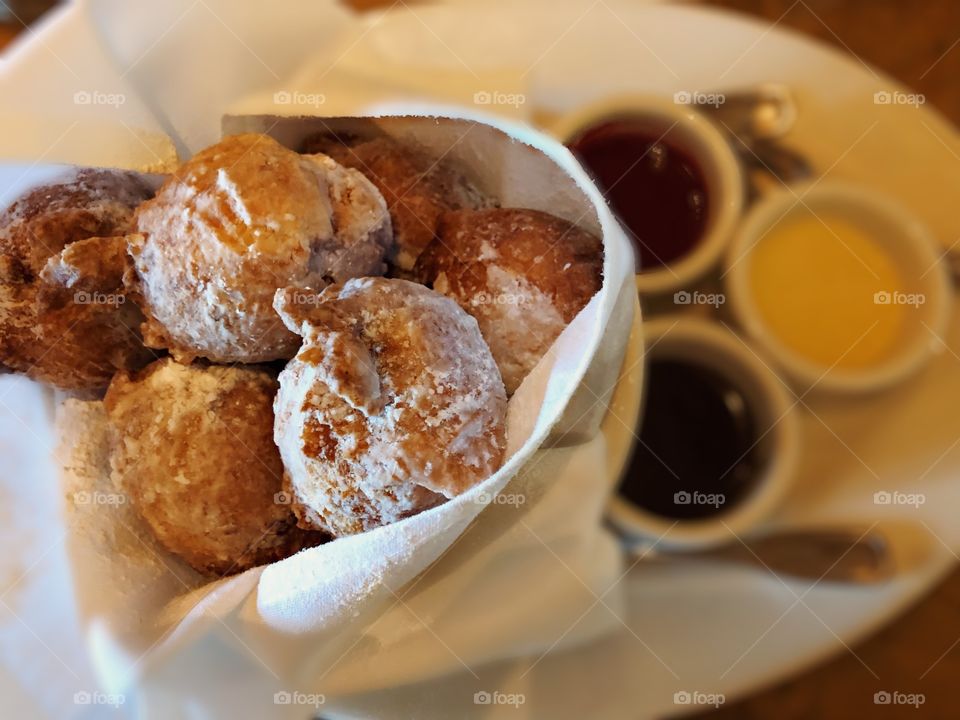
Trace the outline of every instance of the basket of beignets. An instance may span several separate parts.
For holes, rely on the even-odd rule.
[[[632,250],[599,195],[564,149],[529,129],[456,117],[297,118],[225,117],[223,137],[163,176],[103,168],[48,168],[41,180],[27,183],[0,215],[0,364],[55,389],[73,572],[97,666],[113,679],[124,660],[147,655],[131,675],[161,658],[179,657],[210,634],[230,638],[289,681],[311,685],[337,657],[378,654],[359,639],[379,636],[373,624],[418,598],[426,626],[457,610],[458,598],[494,581],[488,558],[508,556],[547,505],[591,508],[591,523],[600,534],[599,512],[612,480],[573,467],[578,449],[593,443],[618,377],[634,314]],[[494,657],[504,616],[535,612],[528,587],[514,586],[489,629],[491,640],[472,660]],[[439,674],[458,664],[442,647],[412,675]],[[377,647],[383,653],[423,627],[393,628]],[[558,501],[550,493],[569,473],[579,473]],[[564,628],[539,630],[546,646]]]

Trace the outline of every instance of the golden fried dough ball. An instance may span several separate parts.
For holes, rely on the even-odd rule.
[[[275,439],[284,461],[289,491],[302,526],[320,528],[336,536],[356,533],[400,520],[452,498],[487,478],[500,467],[504,454],[506,398],[497,367],[472,318],[450,300],[421,285],[399,279],[365,278],[327,287],[318,295],[305,295],[296,287],[278,291],[275,306],[289,328],[303,336],[303,347],[280,375],[280,389],[275,404]]]
[[[420,257],[416,271],[418,278],[439,292],[454,299],[475,318],[501,372],[508,395],[512,394],[565,327],[602,286],[602,245],[600,239],[557,217],[536,210],[497,208],[477,211],[463,210],[446,213],[441,220],[437,238]]]
[[[359,170],[369,178],[385,198],[392,219],[395,243],[387,259],[402,272],[412,271],[418,256],[433,239],[441,213],[452,209],[482,207],[491,204],[459,173],[448,163],[431,158],[426,154],[389,138],[381,137],[348,145],[331,135],[319,135],[308,139],[305,146],[308,152],[324,152],[343,165]]]
[[[155,357],[144,347],[138,331],[143,315],[123,294],[122,276],[127,265],[126,242],[121,236],[132,229],[134,208],[153,193],[143,180],[133,173],[110,170],[85,169],[25,193],[0,215],[0,362],[12,370],[63,389],[83,391],[102,389],[118,369],[137,369]]]
[[[298,529],[287,498],[281,492],[283,467],[272,438],[273,422],[272,403],[278,385],[272,375],[257,367],[185,366],[168,358],[152,364],[137,374],[118,373],[108,390],[105,403],[114,438],[111,462],[115,483],[126,494],[164,547],[204,574],[226,575],[284,558],[318,541],[321,536]]]
[[[257,362],[292,357],[300,341],[282,325],[271,307],[276,288],[302,284],[318,287],[351,277],[384,273],[383,257],[392,239],[389,215],[380,193],[361,173],[341,167],[327,158],[302,156],[287,149],[266,135],[248,134],[228,137],[187,161],[137,213],[137,233],[129,242],[136,272],[128,280],[148,318],[144,326],[144,338],[149,347],[168,348],[177,359],[188,363],[196,355],[218,362]]]

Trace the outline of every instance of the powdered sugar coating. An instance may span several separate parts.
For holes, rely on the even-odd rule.
[[[197,355],[219,362],[255,362],[292,357],[299,342],[278,320],[271,306],[276,288],[299,284],[320,286],[334,279],[384,272],[383,258],[390,241],[389,216],[382,198],[371,184],[322,159],[301,157],[265,135],[249,134],[229,137],[191,158],[137,214],[137,233],[129,243],[137,272],[128,278],[148,316],[143,335],[149,346],[169,348],[177,359],[187,362]]]
[[[304,156],[316,164],[327,181],[333,215],[332,220],[335,231],[335,242],[314,254],[312,271],[330,282],[341,282],[351,278],[382,274],[386,269],[384,254],[392,247],[393,239],[392,225],[384,197],[361,172],[341,165],[328,156],[317,154]]]
[[[303,348],[280,375],[280,389],[275,404],[275,442],[280,448],[295,509],[302,524],[340,535],[352,534],[400,520],[460,494],[495,472],[504,459],[506,398],[499,372],[473,318],[450,300],[422,286],[400,279],[362,278],[326,288],[311,302],[298,301],[297,288],[277,292],[276,308],[290,329],[304,335]]]
[[[498,365],[507,391],[512,394],[530,371],[539,361],[550,344],[562,331],[567,324],[550,296],[542,291],[523,275],[499,264],[486,265],[482,291],[475,294],[465,294],[460,298],[443,271],[434,279],[433,286],[436,291],[458,299],[466,310],[476,318],[483,318],[486,330],[483,334]],[[480,255],[481,259],[489,259],[489,256]]]
[[[69,390],[95,390],[105,387],[116,370],[140,368],[153,357],[143,346],[138,330],[142,317],[135,305],[125,301],[121,279],[127,264],[124,239],[117,237],[131,231],[135,206],[151,196],[151,190],[136,174],[122,171],[82,169],[58,182],[36,188],[19,197],[0,217],[0,362],[35,379]]]
[[[182,557],[198,571],[213,574],[233,573],[284,557],[320,539],[297,529],[288,503],[282,493],[282,463],[272,440],[272,402],[278,385],[271,375],[256,367],[186,366],[167,359],[152,364],[138,375],[117,374],[104,400],[114,436],[111,463],[115,484],[128,495],[163,546]]]
[[[358,170],[371,180],[386,200],[393,222],[395,243],[387,258],[401,275],[412,271],[419,255],[433,239],[440,216],[449,209],[489,207],[494,203],[482,195],[468,180],[464,173],[442,158],[434,158],[419,148],[403,144],[388,137],[379,137],[346,144],[340,138],[330,135],[319,135],[306,139],[306,150],[326,153],[343,165]]]
[[[566,326],[600,288],[602,276],[602,245],[600,239],[568,222],[543,212],[528,209],[497,208],[484,210],[463,210],[448,212],[441,219],[437,237],[420,257],[416,270],[417,277],[441,293],[455,300],[476,319],[500,369],[508,394],[512,394]]]

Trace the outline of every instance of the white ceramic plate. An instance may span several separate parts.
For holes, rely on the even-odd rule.
[[[953,566],[960,538],[954,510],[960,503],[960,485],[952,480],[960,469],[960,419],[954,409],[960,390],[960,333],[955,324],[943,350],[926,371],[908,384],[870,400],[809,402],[804,421],[806,446],[801,479],[778,524],[882,520],[896,535],[896,548],[905,568],[897,580],[881,588],[863,589],[783,582],[763,572],[714,566],[640,566],[629,573],[629,631],[564,658],[549,657],[539,664],[528,694],[529,717],[623,717],[624,702],[636,718],[690,710],[673,702],[675,691],[721,692],[730,700],[854,645],[917,599]],[[960,141],[946,122],[930,108],[874,104],[874,93],[903,90],[855,59],[765,24],[699,8],[620,3],[610,0],[517,3],[497,1],[417,8],[371,18],[343,52],[369,52],[397,65],[414,63],[424,75],[439,67],[483,74],[503,67],[518,68],[528,86],[528,104],[556,113],[613,92],[731,89],[766,81],[786,82],[795,90],[801,110],[791,139],[827,176],[862,182],[896,196],[923,219],[947,248],[960,238],[960,218],[950,193],[960,186]],[[109,3],[97,2],[102,38],[113,54],[139,54],[118,26],[120,16],[102,11]],[[894,490],[924,493],[927,501],[918,507],[874,504],[874,492]],[[611,455],[624,457],[632,438],[625,424],[610,422]],[[128,77],[143,94],[145,79],[161,76],[149,57]],[[44,58],[71,88],[77,81],[36,43],[31,61]],[[561,693],[558,678],[580,679],[588,666],[593,672],[590,692],[571,681]],[[536,692],[539,671],[554,670],[554,690]],[[218,113],[220,97],[205,103],[204,111]],[[175,31],[158,44],[158,51],[181,36]],[[44,42],[72,37],[64,27]],[[162,97],[145,97],[147,107],[163,106]],[[944,638],[944,647],[930,658],[931,666],[955,638]],[[238,57],[250,60],[248,48],[238,48]],[[56,146],[49,159],[68,154]],[[431,693],[452,681],[433,683]],[[276,79],[259,77],[261,88]]]
[[[960,390],[960,332],[955,321],[935,360],[918,378],[880,396],[855,400],[806,400],[803,423],[805,445],[799,482],[776,525],[880,521],[891,534],[903,572],[888,585],[872,589],[781,581],[767,572],[707,565],[639,566],[630,574],[631,613],[625,620],[636,635],[585,652],[583,662],[611,661],[611,673],[623,677],[622,663],[630,661],[629,675],[640,689],[633,707],[638,718],[693,710],[674,702],[675,691],[722,692],[728,701],[850,648],[904,610],[953,568],[960,539],[954,511],[960,501],[960,416],[955,409]],[[541,5],[501,3],[456,8],[427,8],[377,21],[362,43],[387,56],[404,56],[390,38],[400,37],[421,56],[448,66],[452,55],[463,66],[480,70],[502,63],[528,68],[529,104],[556,113],[616,92],[728,91],[764,82],[783,82],[794,89],[800,110],[797,125],[787,138],[826,176],[859,182],[891,194],[916,213],[948,249],[960,238],[960,220],[953,195],[960,184],[960,141],[951,126],[930,107],[874,103],[874,93],[910,92],[854,58],[784,30],[740,16],[692,7],[603,2]],[[874,493],[898,491],[926,495],[921,506],[874,504]],[[628,451],[631,436],[621,425],[613,447]],[[932,665],[956,638],[946,638],[928,661]],[[603,714],[594,696],[591,715]]]

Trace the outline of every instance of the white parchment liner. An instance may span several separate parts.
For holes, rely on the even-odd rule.
[[[122,692],[153,675],[187,695],[206,692],[197,674],[211,648],[225,646],[259,668],[274,688],[320,692],[327,698],[410,683],[499,659],[566,646],[599,635],[617,622],[611,617],[588,617],[569,633],[570,614],[582,600],[584,582],[598,594],[614,584],[622,568],[617,545],[601,528],[602,505],[610,487],[599,424],[617,379],[634,316],[633,259],[631,246],[595,188],[564,147],[525,126],[445,109],[409,108],[401,115],[366,118],[288,118],[272,116],[227,116],[223,132],[265,131],[295,149],[309,133],[333,129],[363,135],[387,134],[419,145],[467,169],[476,183],[506,206],[535,208],[557,215],[602,235],[605,255],[603,288],[568,327],[510,401],[508,416],[509,459],[493,477],[461,496],[405,521],[307,550],[285,561],[206,585],[191,570],[156,546],[134,511],[124,504],[73,504],[68,514],[73,575],[95,665],[107,691]],[[107,449],[99,403],[70,402],[60,408],[64,490],[69,498],[114,493],[106,469]],[[504,503],[497,494],[523,498],[521,503]],[[615,591],[605,601],[614,608],[620,603]]]

